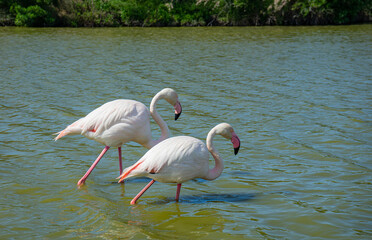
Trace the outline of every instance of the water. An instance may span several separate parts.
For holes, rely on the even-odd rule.
[[[370,239],[372,235],[371,89],[372,25],[312,27],[155,28],[44,29],[22,28],[0,28],[1,133],[0,186],[0,239],[277,239]],[[145,179],[130,180],[124,185],[115,183],[119,172],[117,150],[111,148],[80,190],[75,185],[104,147],[81,136],[69,136],[54,143],[53,134],[107,101],[120,98],[134,99],[149,105],[154,93],[165,87],[173,87],[179,94],[184,113],[175,123],[172,107],[161,101],[157,109],[169,125],[172,135],[190,135],[204,140],[209,130],[219,122],[228,122],[234,127],[242,143],[239,154],[234,157],[231,143],[219,137],[215,139],[215,144],[225,162],[225,168],[221,176],[214,181],[194,180],[183,184],[180,203],[174,201],[176,184],[155,183],[133,207],[128,203],[149,180]],[[133,142],[123,147],[124,166],[130,165],[143,155],[146,149]],[[157,138],[160,134],[159,128],[152,122],[153,135]]]

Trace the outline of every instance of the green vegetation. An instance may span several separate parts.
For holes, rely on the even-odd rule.
[[[71,26],[75,27],[100,26],[206,26],[227,25],[231,26],[244,25],[307,25],[330,24],[346,24],[371,21],[371,15],[372,1],[368,0],[252,0],[0,0],[0,25],[33,26]]]

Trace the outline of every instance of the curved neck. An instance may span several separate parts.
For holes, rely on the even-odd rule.
[[[162,99],[161,93],[160,95],[159,93],[155,95],[151,102],[150,107],[150,112],[152,117],[159,126],[161,130],[161,135],[159,139],[157,140],[151,140],[150,145],[149,143],[150,147],[156,146],[155,145],[158,143],[168,138],[169,136],[169,131],[168,127],[166,123],[161,117],[158,113],[156,109],[156,105],[159,100]]]
[[[214,129],[212,129],[208,134],[206,141],[206,144],[209,151],[212,155],[215,160],[215,165],[213,169],[209,169],[207,176],[204,178],[207,180],[213,180],[220,176],[223,170],[224,166],[222,159],[220,157],[218,152],[214,149],[213,140],[213,139],[216,134]]]

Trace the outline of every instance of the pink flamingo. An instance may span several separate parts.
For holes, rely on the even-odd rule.
[[[83,185],[88,177],[100,160],[110,147],[117,147],[119,154],[119,161],[120,173],[122,173],[122,165],[121,146],[127,142],[132,141],[136,142],[149,149],[165,139],[169,138],[169,130],[167,124],[156,111],[156,104],[160,99],[164,99],[174,107],[175,111],[175,121],[180,116],[182,109],[177,94],[173,89],[165,88],[156,94],[152,100],[150,106],[150,112],[144,104],[137,101],[124,99],[115,100],[104,104],[91,112],[86,116],[80,119],[68,126],[63,130],[59,132],[55,140],[57,140],[67,135],[81,134],[88,138],[96,141],[105,145],[104,149],[83,177],[76,183],[80,186]],[[161,129],[161,137],[157,140],[152,139],[150,124],[150,114]]]
[[[213,180],[221,175],[223,168],[223,162],[213,145],[213,139],[215,135],[220,135],[230,140],[233,144],[235,156],[238,153],[240,145],[240,141],[233,129],[232,126],[226,123],[221,123],[211,129],[206,138],[206,145],[201,141],[195,138],[187,136],[179,136],[170,138],[163,141],[147,151],[147,153],[133,165],[125,169],[123,173],[118,177],[119,183],[132,176],[153,178],[137,195],[130,203],[135,204],[145,191],[156,181],[168,183],[177,183],[176,201],[179,200],[181,185],[184,182],[196,178],[200,178],[208,180]],[[209,151],[215,160],[215,168],[209,169]]]

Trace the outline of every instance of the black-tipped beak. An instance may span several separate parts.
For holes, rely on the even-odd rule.
[[[175,120],[177,120],[180,116],[182,112],[182,107],[179,101],[178,100],[175,106],[174,105],[175,111]]]
[[[240,146],[236,147],[238,148],[234,148],[234,154],[237,155],[239,151]]]
[[[182,113],[177,113],[179,114],[175,114],[175,120],[177,120],[181,114]]]
[[[234,131],[232,134],[231,143],[232,141],[234,149],[234,153],[236,156],[239,151],[240,145],[240,140],[239,138],[235,133]]]

